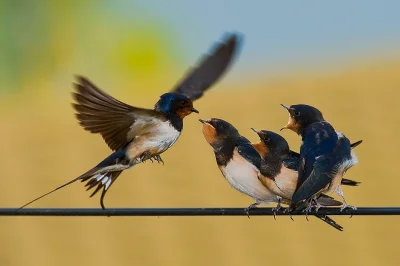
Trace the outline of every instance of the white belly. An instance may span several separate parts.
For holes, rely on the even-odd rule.
[[[152,131],[148,133],[143,135],[137,136],[131,144],[128,150],[128,153],[131,158],[136,158],[140,156],[147,151],[154,155],[161,154],[169,148],[176,142],[180,135],[180,132],[175,129],[168,120],[167,122],[160,123],[152,128]]]
[[[229,183],[236,189],[260,202],[276,202],[278,197],[269,190],[262,185],[258,178],[259,170],[253,165],[240,156],[235,149],[233,157],[228,163],[225,167],[221,166],[220,169],[223,174]]]

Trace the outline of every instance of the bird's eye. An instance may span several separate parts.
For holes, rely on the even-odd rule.
[[[266,142],[269,142],[270,141],[270,137],[267,137],[266,140]]]
[[[295,116],[299,116],[300,114],[299,110],[298,112],[297,110],[295,113]]]

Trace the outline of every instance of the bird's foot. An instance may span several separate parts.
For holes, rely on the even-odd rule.
[[[322,207],[324,206],[320,204],[317,200],[318,199],[312,198],[310,204],[313,205],[311,206],[315,208],[315,212],[317,213],[321,207]]]
[[[348,203],[343,203],[345,204],[340,208],[341,213],[342,212],[347,209],[357,210],[357,207],[346,204]],[[349,217],[351,218],[354,216],[352,215]]]
[[[308,205],[302,212],[305,213],[306,219],[308,221],[309,221],[308,216],[309,212],[311,212],[314,205],[313,206],[312,200],[311,200]]]
[[[274,220],[276,220],[276,214],[281,208],[281,200],[279,197],[278,202],[278,203],[276,207],[274,208],[272,208],[272,209],[274,216]]]
[[[140,157],[140,162],[144,163],[146,160],[151,160],[151,162],[153,162],[152,159],[153,156],[152,155],[149,151],[145,151]]]
[[[250,205],[246,208],[245,207],[245,211],[249,219],[250,219],[250,217],[249,210],[255,208],[256,208],[257,204],[258,205],[260,204],[256,202],[257,203],[254,203]]]
[[[160,155],[156,155],[152,157],[155,159],[159,164],[161,162],[164,166],[164,161],[162,159]]]
[[[283,213],[289,213],[289,216],[292,221],[294,221],[293,216],[292,218],[292,214],[293,208],[289,206],[289,207],[286,208]]]

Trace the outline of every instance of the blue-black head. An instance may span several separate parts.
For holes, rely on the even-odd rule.
[[[313,123],[325,121],[321,112],[317,108],[307,105],[302,104],[287,106],[280,104],[289,112],[289,120],[287,125],[281,129],[290,129],[299,134],[307,127]]]
[[[288,142],[280,135],[276,133],[271,131],[263,130],[258,131],[253,128],[251,129],[258,135],[260,139],[259,143],[253,145],[262,157],[263,157],[270,154],[271,155],[284,156],[289,154],[290,150]]]
[[[240,138],[240,135],[238,131],[234,126],[227,122],[221,119],[215,118],[211,118],[207,120],[198,119],[203,125],[203,134],[207,142],[214,148],[224,144],[225,143],[235,143],[238,138]]]
[[[188,115],[192,113],[192,112],[199,113],[193,106],[191,99],[186,96],[182,94],[176,93],[166,93],[162,95],[161,95],[159,100],[156,104],[154,108],[157,112],[158,111],[162,112],[168,115],[177,115],[181,118],[183,118]]]

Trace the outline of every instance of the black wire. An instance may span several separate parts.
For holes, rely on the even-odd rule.
[[[13,208],[0,208],[0,216],[248,216],[244,208],[111,208],[104,210],[100,208],[25,208],[21,209]],[[318,214],[323,215],[379,215],[400,215],[400,207],[361,207],[356,210],[348,209],[341,212],[339,208],[323,208],[319,209]],[[274,215],[272,208],[256,208],[249,211],[250,216],[270,216]],[[288,213],[284,213],[284,207],[275,215],[289,215]],[[294,216],[299,215],[306,215],[303,213],[295,213]],[[315,215],[314,210],[307,215]]]

